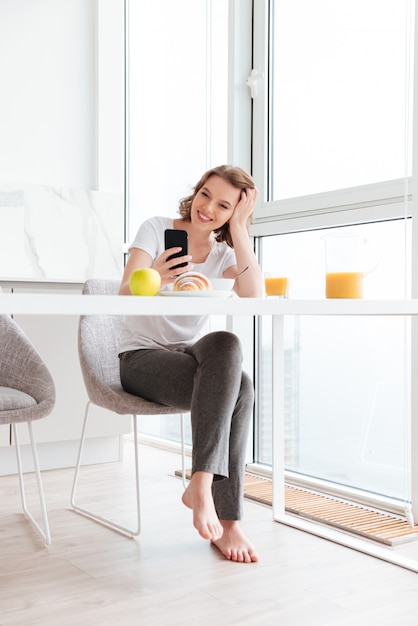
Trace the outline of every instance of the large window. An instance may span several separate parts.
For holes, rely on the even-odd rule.
[[[378,260],[378,268],[365,277],[365,298],[376,299],[410,297],[412,136],[413,2],[406,0],[254,0],[254,70],[260,78],[258,96],[254,101],[254,174],[263,196],[253,226],[264,270],[285,271],[290,277],[290,298],[325,298],[324,234],[357,231],[369,241]],[[403,319],[301,318],[286,320],[286,465],[290,474],[334,483],[404,501],[410,498],[409,456],[409,390],[410,328]],[[256,462],[271,464],[271,416],[268,399],[271,393],[270,328],[265,321],[259,327]]]

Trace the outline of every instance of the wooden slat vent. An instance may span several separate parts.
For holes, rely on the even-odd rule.
[[[285,490],[285,507],[287,512],[310,520],[329,525],[337,529],[391,546],[404,542],[418,539],[418,525],[411,528],[405,519],[388,513],[370,509],[360,505],[345,501],[323,494],[318,494],[302,488],[286,485]],[[245,478],[245,497],[249,499],[268,506],[272,506],[272,481],[246,472]],[[176,475],[181,475],[181,471],[176,471]],[[190,477],[190,470],[187,475]]]

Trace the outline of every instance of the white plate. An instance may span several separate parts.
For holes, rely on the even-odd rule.
[[[211,297],[226,298],[233,297],[234,292],[230,291],[217,291],[213,290],[199,291],[174,291],[162,290],[157,294],[161,296],[180,297]]]

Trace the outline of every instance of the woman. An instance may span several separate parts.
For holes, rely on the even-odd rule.
[[[253,403],[253,386],[247,374],[242,371],[242,354],[238,338],[232,333],[220,331],[203,334],[207,317],[157,317],[126,317],[120,357],[120,369],[122,385],[126,391],[151,400],[191,412],[192,434],[192,477],[182,499],[185,505],[193,510],[193,522],[201,536],[215,544],[226,558],[238,562],[258,561],[257,553],[240,529],[239,523],[242,513],[245,454]],[[251,245],[247,225],[254,209],[258,193],[250,175],[239,167],[218,166],[205,173],[195,187],[193,194],[180,202],[180,217],[176,219],[157,217],[147,220],[140,228],[132,245],[120,288],[120,294],[130,294],[129,279],[134,269],[152,267],[160,272],[162,288],[172,284],[180,273],[194,269],[208,277],[234,278],[244,268],[249,267],[235,282],[234,290],[240,297],[262,297],[262,275]],[[188,234],[189,254],[168,262],[169,255],[179,252],[180,248],[164,249],[164,232],[166,228],[186,230]],[[184,261],[185,266],[172,269]]]

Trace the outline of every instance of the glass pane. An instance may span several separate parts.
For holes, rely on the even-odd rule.
[[[272,108],[270,112],[271,152],[271,201],[400,178],[410,174],[410,129],[408,108],[410,4],[408,0],[293,0],[276,0],[273,4],[272,49]]]
[[[158,439],[163,439],[175,443],[181,442],[181,430],[180,415],[157,415],[155,416],[138,416],[138,430],[141,434]],[[184,436],[186,445],[191,446],[192,441],[191,430],[190,414],[185,414],[184,419]]]
[[[140,223],[152,215],[176,216],[179,198],[186,196],[205,170],[226,161],[227,149],[227,70],[228,22],[227,4],[221,0],[160,0],[156,2],[130,2],[129,89],[129,160],[128,167],[129,201],[128,214],[129,228],[128,239],[132,239]]]
[[[286,466],[295,472],[401,499],[406,498],[406,456],[408,448],[405,403],[406,369],[408,326],[403,318],[385,317],[312,317],[286,317],[285,337],[286,381]],[[320,238],[330,230],[266,237],[262,243],[263,267],[277,265],[279,251],[290,259],[290,297],[324,298],[324,243]],[[378,267],[365,278],[365,295],[369,298],[397,299],[405,297],[405,230],[409,231],[409,219],[363,225],[358,228],[371,244],[379,261]],[[260,409],[259,462],[271,464],[271,407],[268,400],[271,396],[271,325],[264,321],[261,330],[262,353],[260,373],[260,396],[263,400]],[[338,228],[331,232],[342,233],[354,229]]]

